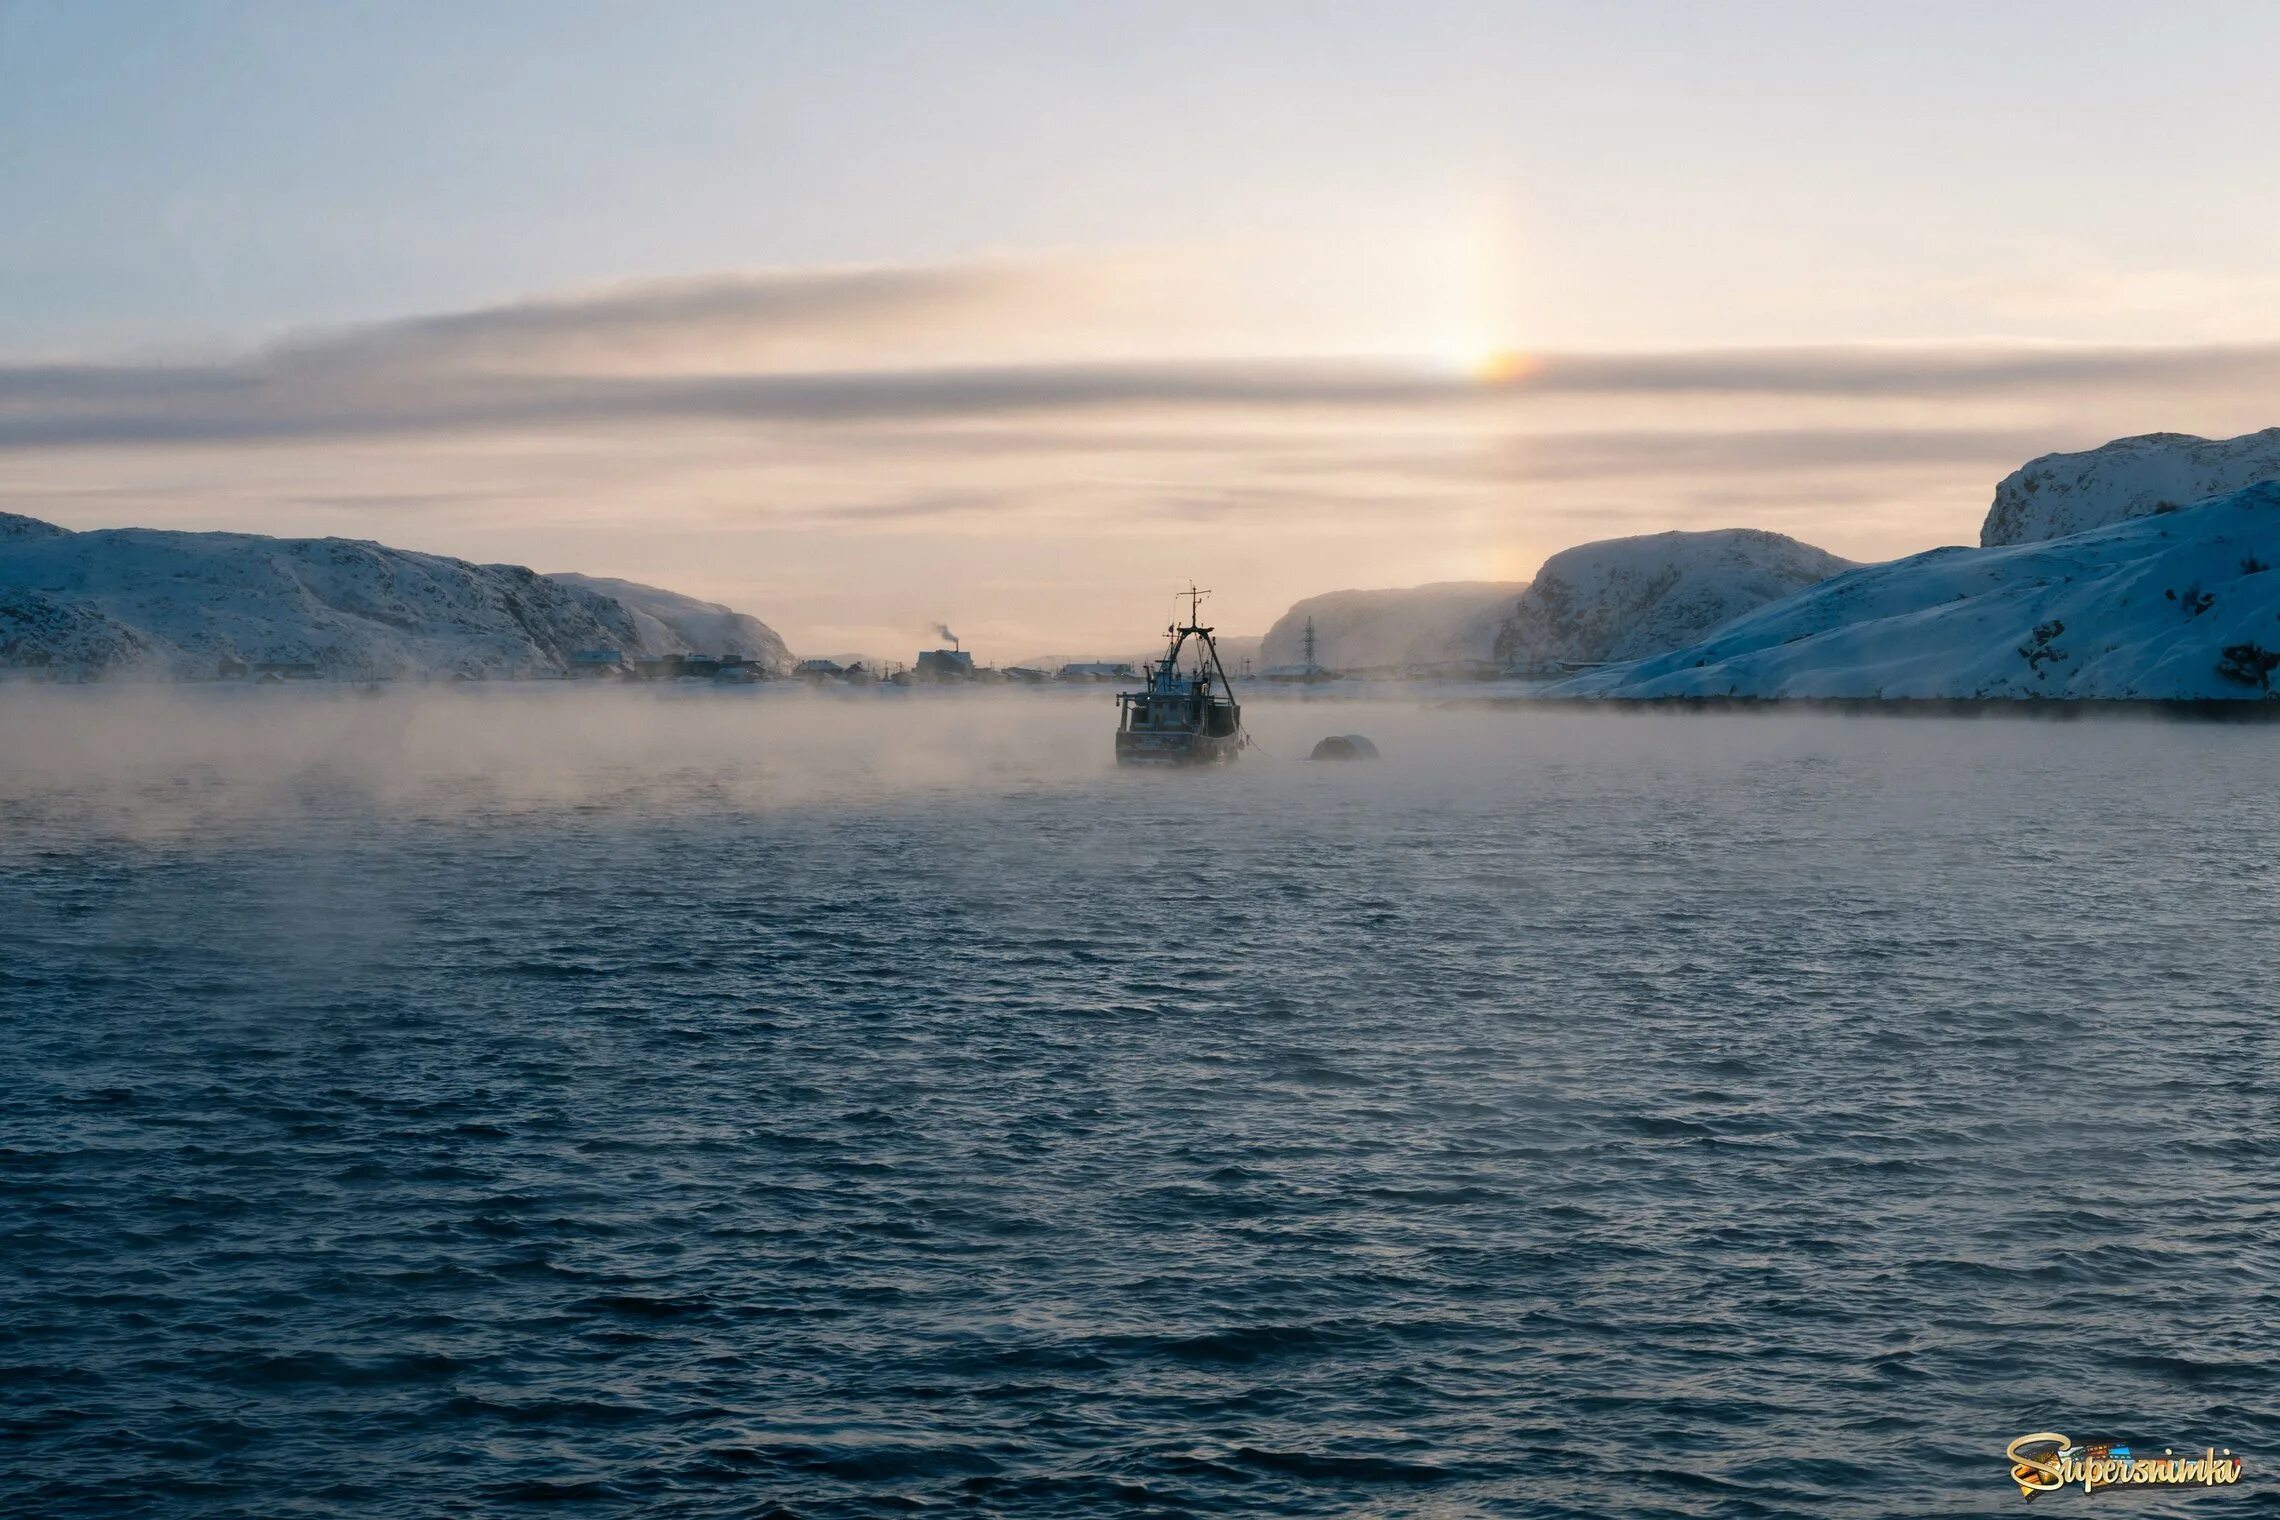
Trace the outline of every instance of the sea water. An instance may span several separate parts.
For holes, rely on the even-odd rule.
[[[2275,1065],[2280,750],[2263,727],[1493,711],[1413,702],[1252,701],[1257,750],[1220,771],[1118,773],[1107,694],[759,691],[30,692],[0,694],[0,1510],[29,1515],[799,1514],[1962,1515],[2015,1507],[2001,1451],[2025,1432],[2246,1454],[2250,1489],[2280,1456],[2280,1071]],[[2130,1494],[2131,1514],[2205,1514],[2239,1492]],[[1382,763],[1304,764],[1318,737],[1372,736]]]

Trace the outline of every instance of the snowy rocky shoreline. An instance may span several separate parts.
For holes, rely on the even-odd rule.
[[[285,539],[238,533],[193,533],[129,528],[73,532],[33,518],[0,512],[0,668],[66,679],[133,677],[190,680],[273,674],[368,680],[416,676],[488,679],[564,674],[580,662],[726,656],[768,675],[788,674],[792,658],[775,631],[750,616],[654,587],[574,575],[547,576],[517,565],[486,565],[347,539]]]
[[[1497,665],[1548,678],[1528,696],[1484,700],[1732,707],[1793,704],[1868,710],[1957,713],[1995,704],[2187,713],[2264,709],[2280,687],[2280,428],[2223,441],[2160,433],[2034,460],[1999,483],[1977,547],[1943,547],[1883,564],[1854,565],[1782,536],[1745,530],[1614,540],[1556,554],[1513,604],[1496,638]]]
[[[2168,435],[2107,445],[2121,467],[2103,476],[2083,457],[2037,461],[2028,472],[2060,465],[2076,483],[2060,536],[2018,539],[2019,521],[2000,494],[1979,548],[1940,548],[1885,564],[1853,568],[1664,653],[1572,677],[1547,689],[1546,697],[2012,701],[2260,702],[2272,698],[2280,654],[2280,479],[2267,478],[2204,500],[2180,503],[2143,488],[2143,475],[2174,468],[2162,445],[2205,454],[2213,446]],[[2280,472],[2269,434],[2233,441],[2243,452],[2262,451]]]
[[[1796,712],[1901,718],[2011,718],[2060,722],[2104,718],[2234,722],[2280,722],[2280,702],[2217,698],[2079,698],[1917,697],[1859,698],[1784,696],[1607,696],[1588,698],[1540,692],[1482,697],[1465,704],[1514,710],[1770,715]]]
[[[1296,603],[1262,640],[1258,674],[1275,679],[1435,682],[1533,680],[1526,702],[1920,704],[2265,704],[2280,671],[2280,428],[2226,441],[2157,433],[2034,460],[1998,483],[1977,547],[1942,547],[1882,564],[1858,565],[1781,534],[1752,529],[1665,533],[1584,544],[1552,556],[1529,583],[1457,583],[1319,595]],[[730,608],[630,582],[463,561],[360,541],[123,529],[72,532],[32,518],[0,513],[0,675],[198,679],[283,672],[348,678],[509,679],[724,663],[757,678],[792,674],[794,659],[774,629]]]

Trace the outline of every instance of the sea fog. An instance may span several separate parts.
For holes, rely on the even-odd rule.
[[[0,682],[0,800],[26,818],[59,807],[97,828],[135,833],[224,820],[281,822],[333,804],[397,811],[604,809],[731,812],[1096,789],[1184,806],[1195,794],[1163,791],[1163,776],[1118,774],[1110,749],[1117,716],[1110,687],[980,690],[487,683],[465,686],[41,685]],[[1223,799],[1303,798],[1353,788],[1390,802],[1414,800],[1420,788],[1453,805],[1470,789],[1484,800],[1563,781],[1581,766],[1626,801],[1653,808],[1657,789],[1746,782],[1764,765],[1797,767],[1788,783],[1838,766],[1847,786],[1828,799],[1853,820],[1838,833],[1904,831],[1910,806],[1942,810],[1989,791],[2040,795],[2084,764],[2120,766],[2183,810],[2252,808],[2268,772],[2257,736],[2145,717],[2084,724],[1971,719],[1850,721],[1816,714],[1715,715],[1549,706],[1510,711],[1505,688],[1461,683],[1430,688],[1244,692],[1248,751],[1241,765],[1173,781]],[[1347,732],[1374,737],[1385,765],[1304,766],[1318,739]],[[1887,767],[1915,775],[1906,788],[1884,784]],[[1845,762],[1873,754],[1872,770]]]
[[[1261,695],[1245,711],[1259,747],[1220,771],[1118,772],[1110,693],[531,688],[0,689],[0,1291],[2,1499],[23,1513],[422,1515],[585,1501],[607,1513],[857,1515],[939,1505],[1002,1513],[1958,1515],[2010,1504],[2002,1446],[2037,1429],[2186,1449],[2280,1450],[2265,1298],[2280,1264],[2272,994],[2280,764],[2260,727],[1638,714]],[[1381,763],[1307,763],[1314,740],[1359,731]],[[2210,1495],[2131,1496],[2133,1514],[2201,1513]]]

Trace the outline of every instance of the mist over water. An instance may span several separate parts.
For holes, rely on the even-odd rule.
[[[443,688],[364,699],[322,690],[11,689],[0,707],[0,1507],[27,1514],[425,1516],[583,1503],[590,1514],[858,1516],[921,1505],[1018,1514],[1940,1515],[2009,1508],[2003,1443],[2034,1429],[2168,1446],[2280,1453],[2268,1295],[2280,1266],[2272,993],[2280,761],[2259,728],[1503,712],[1415,703],[1250,699],[1258,751],[1216,772],[1117,772],[1110,693]],[[1316,738],[1372,736],[1383,764],[1302,764]],[[2200,1514],[2243,1496],[2110,1496],[2134,1515]]]

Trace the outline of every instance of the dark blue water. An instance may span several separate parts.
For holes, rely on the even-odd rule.
[[[1104,702],[836,707],[721,702],[312,704],[299,713],[0,711],[0,1511],[50,1516],[851,1515],[1964,1515],[2016,1510],[2000,1451],[2029,1430],[2246,1453],[2242,1490],[2040,1500],[2138,1515],[2271,1513],[2280,1451],[2280,1069],[2275,1068],[2280,754],[2265,731],[2166,725],[1586,717],[1260,705],[1253,726],[1278,754],[1360,728],[1390,756],[1382,767],[1303,766],[1261,755],[1211,776],[1120,775],[1107,768]]]

